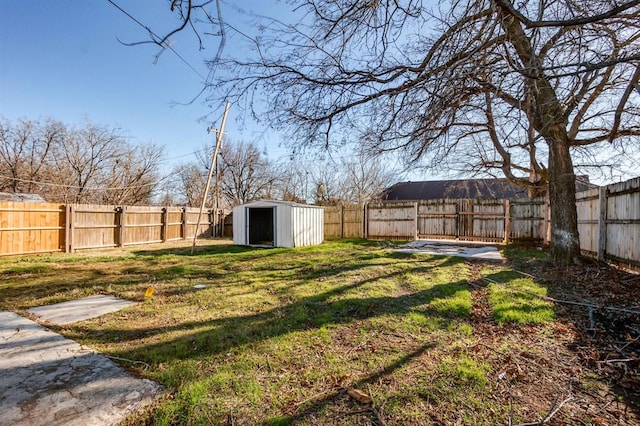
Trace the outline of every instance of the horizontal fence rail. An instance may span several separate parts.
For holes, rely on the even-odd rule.
[[[54,252],[71,252],[82,250],[116,247],[156,243],[193,238],[195,234],[200,212],[200,208],[180,207],[93,205],[4,202],[0,202],[0,255],[15,255]],[[216,229],[221,230],[225,214],[209,210],[202,213],[198,236],[207,237],[216,235]]]

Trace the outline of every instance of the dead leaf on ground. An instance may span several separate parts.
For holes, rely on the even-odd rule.
[[[351,388],[347,388],[347,393],[349,396],[357,401],[362,404],[369,404],[373,402],[372,398],[370,396],[363,392],[357,389]]]

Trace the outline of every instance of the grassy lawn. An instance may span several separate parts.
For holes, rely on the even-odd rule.
[[[97,294],[110,294],[141,302],[136,306],[92,320],[51,329],[106,354],[147,364],[119,362],[138,375],[158,381],[167,389],[166,396],[152,408],[131,418],[129,424],[200,424],[269,425],[292,424],[352,425],[369,424],[504,424],[540,420],[567,384],[547,371],[539,374],[550,349],[554,357],[563,357],[562,340],[568,338],[556,324],[552,305],[532,295],[544,295],[546,289],[529,277],[514,272],[506,265],[472,263],[459,258],[395,253],[374,242],[347,240],[299,249],[255,249],[205,241],[193,256],[187,248],[140,248],[109,252],[0,259],[0,309],[27,315],[26,308]],[[355,389],[374,403],[362,404],[353,397]],[[144,293],[150,284],[156,291],[146,300]]]

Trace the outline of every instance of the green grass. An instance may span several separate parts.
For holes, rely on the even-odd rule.
[[[494,318],[501,324],[509,323],[528,324],[541,324],[553,321],[555,317],[552,303],[544,298],[547,294],[547,289],[530,278],[509,270],[491,273],[489,288],[489,303],[492,309]]]
[[[148,363],[150,368],[123,363],[138,374],[160,382],[168,393],[155,407],[129,419],[130,424],[268,424],[371,424],[370,414],[343,393],[345,387],[355,387],[371,394],[383,410],[389,424],[431,424],[435,419],[424,415],[433,406],[444,423],[505,424],[505,405],[489,398],[495,372],[491,363],[467,349],[476,339],[476,324],[472,322],[473,298],[468,282],[472,266],[459,258],[416,256],[394,253],[374,241],[348,240],[328,242],[320,246],[294,249],[258,249],[206,242],[191,256],[188,247],[151,249],[141,248],[124,251],[0,259],[0,308],[26,314],[26,308],[97,294],[110,294],[141,302],[135,306],[110,315],[54,329],[64,335],[107,354]],[[494,266],[483,273],[501,285],[490,285],[489,301],[498,322],[537,323],[554,319],[550,304],[529,296],[529,292],[544,294],[544,287]],[[148,300],[142,295],[150,284],[157,290]],[[205,290],[195,290],[194,284],[206,284]]]

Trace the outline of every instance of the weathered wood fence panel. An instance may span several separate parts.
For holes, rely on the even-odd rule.
[[[453,235],[457,235],[458,231],[457,227],[458,209],[458,205],[457,200],[439,199],[437,200],[422,200],[418,203],[417,220],[418,224],[417,233],[419,238],[449,238]]]
[[[184,213],[182,208],[178,207],[166,207],[166,217],[165,221],[166,225],[166,231],[164,235],[165,241],[171,241],[183,239],[183,227]]]
[[[337,206],[324,208],[324,232],[325,238],[362,238],[364,234],[363,219],[364,211],[362,206],[355,205],[351,206]]]
[[[505,237],[506,216],[505,212],[508,208],[507,200],[495,199],[480,200],[468,199],[442,199],[440,200],[423,200],[418,203],[418,237],[423,238],[438,238],[466,240],[497,241],[503,241]]]
[[[121,242],[122,246],[150,243],[156,243],[163,242],[164,214],[164,208],[160,207],[136,206],[130,207],[123,207],[122,210],[124,226],[124,238]]]
[[[109,205],[80,205],[74,204],[67,207],[67,223],[69,228],[66,250],[70,252],[77,250],[114,247],[118,246],[122,237],[121,226],[122,226],[121,219],[117,206]]]
[[[191,207],[185,209],[185,239],[193,238],[195,235],[198,222],[198,217],[200,210],[199,208]],[[213,216],[214,214],[209,211],[204,211],[200,219],[200,226],[198,231],[198,237],[208,237],[212,236],[212,225],[216,222]]]
[[[46,203],[0,202],[0,254],[11,255],[63,251],[65,238],[65,205]]]
[[[365,211],[365,237],[373,239],[412,240],[417,238],[417,203],[411,202],[388,202],[383,204],[369,204]]]
[[[578,230],[580,238],[580,249],[586,254],[593,255],[597,255],[599,244],[600,210],[600,197],[601,193],[600,188],[596,188],[576,194],[576,202],[578,222]]]
[[[536,240],[547,240],[547,229],[549,225],[548,216],[548,202],[543,198],[534,198],[536,199],[514,200],[509,200],[509,233],[509,241]]]
[[[507,200],[497,199],[476,200],[470,199],[468,200],[461,200],[463,204],[462,214],[463,224],[462,231],[459,238],[467,240],[498,241],[505,241],[505,225],[508,209]]]
[[[608,186],[601,191],[606,201],[601,203],[600,208],[606,210],[600,212],[601,224],[598,257],[640,269],[640,177],[628,181]]]
[[[0,202],[0,255],[14,255],[61,251],[71,252],[82,250],[164,242],[181,239],[193,238],[200,208],[141,206],[87,205],[71,204],[67,205],[39,203]],[[199,236],[205,237],[213,235],[212,225],[218,220],[214,212],[204,211],[201,218]]]

